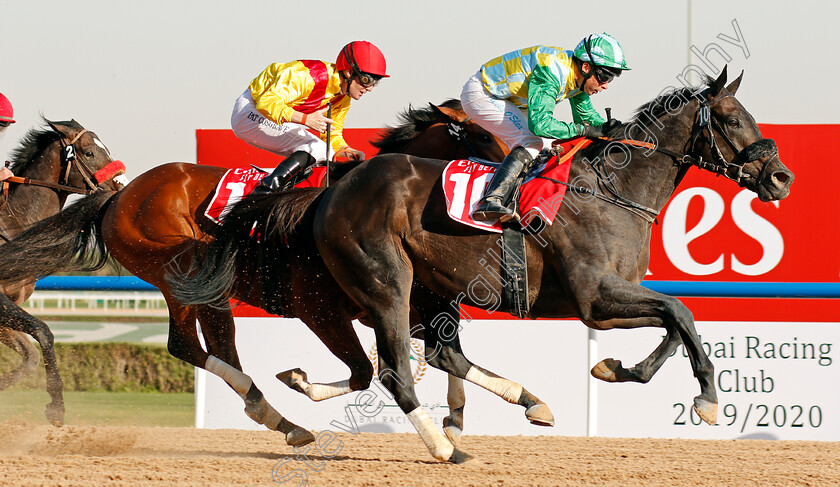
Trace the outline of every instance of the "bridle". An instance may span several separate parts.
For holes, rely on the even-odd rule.
[[[475,148],[467,136],[465,125],[470,119],[468,117],[465,121],[459,122],[453,120],[448,122],[446,126],[449,134],[460,144],[465,144],[469,150],[472,157],[479,157],[478,151]]]
[[[694,153],[698,138],[704,131],[708,133],[710,149],[715,162],[704,161],[700,156],[683,161],[703,169],[730,179],[743,186],[743,181],[750,176],[743,171],[744,164],[764,158],[771,157],[762,167],[756,179],[761,180],[764,172],[771,160],[778,157],[778,149],[773,139],[761,139],[739,150],[716,118],[711,116],[711,108],[723,99],[734,96],[730,94],[726,94],[716,99],[713,103],[708,103],[707,90],[702,93],[700,109],[698,111],[695,126],[692,132],[690,152]],[[732,161],[727,161],[721,152],[715,137],[715,130],[722,137],[735,155]]]
[[[94,171],[84,162],[77,155],[75,144],[81,137],[81,136],[89,131],[86,129],[81,130],[74,138],[67,143],[66,138],[62,133],[54,129],[59,135],[59,142],[61,146],[61,153],[62,175],[59,180],[59,184],[68,183],[71,169],[74,165],[86,184],[86,190],[74,189],[74,192],[79,192],[82,194],[88,194],[97,190],[97,185],[95,182]]]
[[[95,173],[77,154],[75,143],[90,130],[82,129],[73,139],[68,141],[66,136],[54,127],[51,128],[58,134],[61,154],[60,173],[58,183],[15,176],[8,178],[7,182],[45,187],[67,192],[86,195],[95,192],[97,188]],[[68,185],[72,167],[75,167],[85,182],[85,189]],[[3,186],[4,195],[7,191],[7,185]]]
[[[707,89],[700,94],[700,106],[696,115],[690,138],[689,150],[683,153],[658,146],[653,143],[630,139],[618,139],[607,137],[597,138],[608,143],[616,143],[635,148],[643,148],[665,154],[673,158],[681,166],[691,165],[724,177],[744,186],[744,180],[751,177],[743,171],[744,164],[770,156],[755,180],[760,181],[770,161],[778,156],[778,149],[773,139],[761,139],[739,150],[720,124],[711,114],[711,108],[722,100],[734,96],[728,93],[717,98],[710,104]],[[623,208],[641,217],[650,223],[655,222],[659,212],[621,196],[611,178],[607,176],[605,163],[600,157],[593,162],[585,159],[596,174],[599,186],[606,189],[612,196],[586,188],[563,183],[573,192],[588,194]],[[708,133],[710,151],[714,160],[707,161],[697,154],[697,141],[704,132]],[[729,146],[735,155],[731,161],[727,161],[721,152],[715,136],[716,131]]]

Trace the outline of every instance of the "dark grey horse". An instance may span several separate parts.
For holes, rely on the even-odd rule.
[[[528,276],[528,317],[577,318],[593,329],[661,327],[667,332],[662,343],[644,360],[628,370],[617,360],[605,359],[591,371],[601,380],[647,382],[680,343],[684,344],[701,391],[694,401],[695,410],[708,424],[716,423],[717,401],[712,363],[702,349],[691,313],[678,299],[657,293],[639,285],[648,266],[651,228],[659,211],[664,207],[687,170],[693,165],[724,175],[756,193],[761,201],[785,199],[795,176],[780,161],[773,140],[764,139],[752,117],[734,96],[742,78],[726,86],[726,70],[701,90],[682,89],[665,94],[641,108],[636,118],[574,157],[570,178],[576,188],[566,198],[553,226],[530,229],[526,241]],[[485,278],[481,287],[475,286],[476,278],[487,274],[487,249],[496,249],[498,237],[459,227],[446,216],[440,192],[440,173],[445,162],[399,155],[389,155],[368,160],[323,195],[314,218],[314,238],[325,264],[348,295],[362,307],[376,332],[379,362],[380,378],[418,430],[435,459],[458,462],[465,457],[434,427],[415,396],[406,343],[410,329],[409,311],[418,288],[429,291],[421,310],[426,316],[426,350],[432,364],[460,377],[504,390],[505,380],[485,373],[463,357],[456,333],[458,319],[451,302],[486,307],[496,303],[503,290],[497,279]],[[654,146],[640,147],[617,140],[642,138]]]

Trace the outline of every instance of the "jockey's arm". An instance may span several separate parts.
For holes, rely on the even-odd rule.
[[[270,66],[254,79],[249,87],[257,109],[262,115],[279,124],[287,122],[298,122],[293,118],[297,112],[289,105],[294,105],[296,101],[306,99],[312,91],[314,84],[308,71],[298,63],[285,65],[279,64],[274,64]],[[298,115],[298,120],[302,117]]]
[[[572,109],[573,118],[576,123],[581,124],[585,123],[594,126],[600,126],[606,122],[597,112],[592,105],[590,96],[582,92],[575,96],[568,99]]]
[[[561,87],[559,80],[546,67],[537,66],[532,73],[528,90],[528,121],[529,129],[533,134],[544,138],[567,139],[583,134],[583,128],[582,124],[562,122],[554,118],[553,113]]]

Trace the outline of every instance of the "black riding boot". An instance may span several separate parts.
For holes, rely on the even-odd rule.
[[[512,219],[519,221],[519,216],[516,211],[505,206],[513,192],[521,174],[524,168],[532,162],[532,158],[524,147],[518,146],[509,153],[499,167],[487,188],[483,197],[479,202],[472,214],[473,218],[479,220],[492,220],[499,219],[502,223]]]
[[[315,163],[315,159],[309,153],[302,151],[296,151],[277,165],[273,172],[262,179],[257,187],[252,190],[251,195],[257,195],[268,194],[280,190],[300,172]]]

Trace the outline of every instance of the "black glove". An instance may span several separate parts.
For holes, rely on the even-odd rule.
[[[621,125],[621,121],[617,119],[611,119],[607,121],[601,126],[602,131],[605,133],[609,133],[616,127],[620,125]]]
[[[587,138],[593,138],[604,137],[605,134],[601,126],[584,125],[583,136]]]

